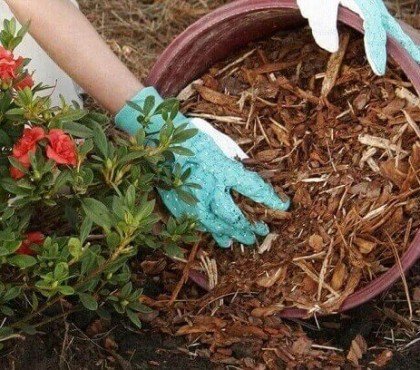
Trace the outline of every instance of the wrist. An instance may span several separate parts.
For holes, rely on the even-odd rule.
[[[137,119],[140,114],[141,113],[127,104],[117,113],[115,119],[117,127],[131,135],[135,135],[141,126]],[[147,97],[153,96],[155,100],[153,111],[164,101],[163,99],[154,87],[147,87],[140,90],[130,101],[138,105],[143,108]],[[162,117],[157,115],[151,118],[150,123],[146,131],[149,132],[155,132],[161,129],[165,122]],[[178,113],[174,120],[174,125],[178,125],[186,122],[187,118],[182,113]]]

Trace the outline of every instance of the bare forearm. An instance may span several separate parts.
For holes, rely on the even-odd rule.
[[[93,97],[105,108],[114,114],[138,91],[143,87],[139,81],[115,55],[97,33],[90,23],[76,7],[67,0],[5,0],[16,17],[22,24],[30,21],[30,33],[58,65],[66,72],[88,93]]]

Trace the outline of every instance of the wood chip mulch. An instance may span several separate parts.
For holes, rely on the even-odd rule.
[[[196,269],[207,276],[210,292],[205,294],[193,285],[186,285],[168,309],[166,297],[148,303],[163,312],[153,324],[171,333],[188,337],[215,362],[251,368],[277,368],[279,363],[292,367],[306,361],[308,367],[341,366],[347,361],[356,365],[367,348],[363,338],[356,338],[348,353],[329,347],[327,343],[315,344],[303,331],[284,322],[277,314],[287,307],[304,308],[311,316],[336,312],[347,297],[397,263],[420,228],[420,101],[411,84],[394,61],[390,60],[386,77],[376,77],[366,62],[362,37],[343,27],[339,52],[333,55],[317,48],[308,29],[285,34],[280,33],[267,40],[254,44],[234,57],[220,63],[182,92],[183,108],[189,115],[207,118],[216,127],[232,137],[251,157],[244,162],[251,169],[257,171],[272,184],[281,196],[287,195],[293,200],[290,212],[273,211],[234,195],[248,217],[265,221],[271,226],[271,234],[253,250],[237,245],[227,251],[218,249],[210,239],[204,240],[194,252]],[[249,353],[239,360],[231,354],[239,343],[244,343]],[[176,275],[166,270],[167,291],[173,291],[176,286]],[[179,262],[178,269],[182,271],[185,265]]]

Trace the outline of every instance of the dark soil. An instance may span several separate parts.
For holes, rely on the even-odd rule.
[[[131,332],[120,323],[105,334],[100,334],[91,338],[87,337],[85,333],[72,323],[67,323],[48,328],[43,335],[29,336],[7,351],[3,352],[0,358],[0,369],[35,370],[78,369],[76,370],[105,369],[161,369],[165,370],[188,369],[211,369],[216,368],[207,360],[186,355],[187,350],[185,341],[181,338],[175,338],[145,329],[140,332]]]

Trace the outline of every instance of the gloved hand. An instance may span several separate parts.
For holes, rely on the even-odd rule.
[[[196,154],[192,157],[176,156],[177,163],[181,165],[183,170],[192,169],[189,181],[200,185],[202,189],[190,189],[199,201],[194,205],[188,204],[178,197],[177,192],[158,189],[164,203],[175,217],[187,215],[197,218],[202,229],[211,233],[219,246],[226,248],[230,246],[233,239],[250,246],[256,242],[256,235],[265,236],[269,231],[267,225],[261,222],[254,224],[248,220],[234,202],[230,193],[232,189],[254,200],[276,210],[287,210],[291,202],[280,200],[272,187],[265,182],[258,174],[246,170],[241,163],[233,159],[235,157],[246,158],[246,154],[227,136],[219,132],[204,120],[191,119],[189,124],[199,129],[199,133],[182,145]],[[116,116],[117,126],[128,133],[134,135],[140,127],[137,121],[138,112],[127,104]],[[147,96],[154,96],[156,107],[163,101],[155,89],[150,87],[142,90],[131,100],[142,107]],[[158,131],[163,124],[163,120],[157,117],[152,119],[150,131]],[[175,126],[189,121],[184,115],[178,114],[174,121]]]
[[[308,19],[316,42],[323,48],[331,52],[337,52],[339,45],[339,38],[337,28],[338,5],[342,5],[356,13],[364,20],[365,40],[365,48],[368,60],[375,74],[384,76],[386,68],[387,54],[386,48],[387,36],[391,36],[401,44],[413,58],[418,63],[420,63],[420,48],[404,32],[401,27],[388,11],[382,0],[296,0],[303,16]]]

